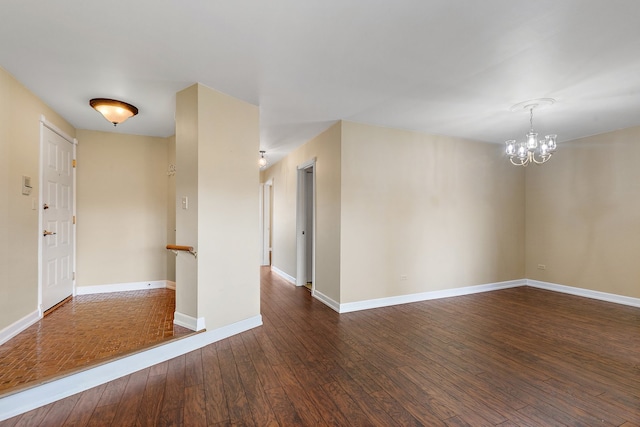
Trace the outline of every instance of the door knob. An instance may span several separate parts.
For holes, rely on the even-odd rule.
[[[43,236],[54,235],[57,233],[55,232],[53,232],[45,230],[43,232]]]

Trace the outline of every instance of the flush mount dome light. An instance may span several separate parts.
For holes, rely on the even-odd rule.
[[[125,102],[104,98],[95,98],[90,100],[90,106],[99,112],[110,122],[114,124],[114,126],[123,122],[129,118],[138,114],[138,109],[134,106]]]

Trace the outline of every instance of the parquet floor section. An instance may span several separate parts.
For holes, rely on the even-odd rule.
[[[524,287],[338,315],[311,296],[305,288],[296,288],[263,269],[261,309],[264,325],[195,351],[0,423],[0,427],[31,426],[241,426],[565,426],[640,426],[640,309]]]
[[[75,370],[150,346],[165,340],[191,333],[188,329],[173,325],[175,306],[175,291],[168,289],[147,290],[76,296],[12,339],[0,346],[0,395],[30,386]]]

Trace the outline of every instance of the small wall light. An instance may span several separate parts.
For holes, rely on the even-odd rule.
[[[96,98],[89,101],[90,106],[99,112],[110,122],[114,124],[114,126],[123,122],[129,118],[138,114],[138,109],[132,105],[121,101],[104,98]]]
[[[268,162],[266,158],[264,157],[265,151],[262,151],[262,150],[258,152],[260,152],[261,156],[258,162],[258,163],[261,169],[262,168],[266,166]]]

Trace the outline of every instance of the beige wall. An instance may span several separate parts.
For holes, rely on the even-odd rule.
[[[77,286],[104,285],[167,279],[167,211],[169,178],[167,174],[169,154],[169,142],[167,138],[151,137],[83,130],[78,130],[77,165]]]
[[[296,208],[297,186],[297,167],[315,157],[317,161],[315,170],[316,186],[316,275],[315,290],[337,301],[339,297],[340,287],[340,195],[341,167],[340,158],[341,136],[341,123],[337,123],[310,141],[294,151],[284,159],[265,170],[261,178],[263,182],[273,179],[273,225],[272,229],[273,265],[291,276],[296,277]]]
[[[518,279],[524,277],[524,171],[506,163],[499,146],[453,138],[344,122],[342,139],[341,303],[380,298]]]
[[[39,236],[38,209],[32,210],[32,200],[38,201],[40,188],[39,164],[40,148],[40,119],[41,115],[70,136],[75,137],[75,129],[30,92],[1,67],[0,70],[0,220],[4,226],[0,228],[0,330],[38,309],[38,242]],[[31,195],[25,196],[21,194],[21,175],[31,176],[33,188]]]
[[[337,302],[344,303],[524,278],[524,171],[505,163],[500,150],[494,145],[340,121],[335,125],[262,173],[262,182],[273,179],[273,265],[291,276],[296,276],[296,172],[299,165],[317,156],[317,208],[316,289]]]
[[[255,106],[200,85],[198,95],[199,134],[198,153],[198,301],[199,317],[205,316],[208,329],[213,329],[256,316],[260,314],[259,241],[259,169],[256,164],[259,147],[259,109]]]
[[[526,183],[526,214],[527,222],[526,245],[526,278],[621,295],[640,298],[640,265],[638,258],[640,251],[640,168],[637,163],[640,158],[640,126],[560,144],[556,156],[543,166],[527,168]],[[545,264],[546,270],[537,269],[538,264]]]
[[[198,251],[197,261],[187,254],[179,254],[176,269],[177,298],[181,298],[184,286],[190,290],[181,313],[205,320],[206,328],[211,330],[259,315],[260,311],[258,202],[259,198],[259,170],[256,163],[259,144],[259,113],[257,107],[198,84],[181,91],[177,96],[176,133],[177,178],[176,198],[189,197],[189,210],[178,209],[176,219],[178,244],[193,245]],[[197,307],[195,316],[192,305],[194,296]]]
[[[175,178],[176,192],[176,244],[194,247],[197,252],[198,246],[198,123],[199,119],[198,110],[198,85],[193,85],[177,93],[176,98],[176,174]],[[198,279],[197,270],[198,262],[196,258],[186,253],[180,253],[175,257],[176,279],[176,312],[195,318],[199,317],[197,304],[198,298]],[[188,209],[182,209],[182,197],[187,197]]]
[[[177,207],[176,194],[176,179],[175,175],[168,175],[167,186],[167,217],[166,230],[167,236],[166,244],[176,244],[176,211]],[[170,281],[176,281],[175,273],[176,257],[172,252],[166,251],[167,261],[166,279]],[[168,148],[168,165],[176,165],[176,152],[175,135],[167,138]]]

